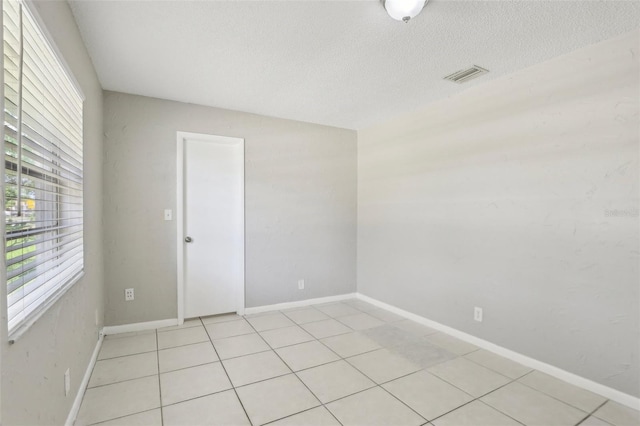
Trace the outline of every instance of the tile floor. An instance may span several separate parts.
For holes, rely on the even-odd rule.
[[[183,326],[106,337],[83,400],[76,425],[315,425],[409,425],[456,426],[541,425],[628,426],[640,424],[640,413],[566,383],[356,299],[342,302],[248,316],[226,315],[187,320]]]

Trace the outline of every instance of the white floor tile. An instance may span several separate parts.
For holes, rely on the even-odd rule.
[[[440,332],[432,334],[425,337],[426,340],[443,348],[448,351],[458,355],[464,355],[474,351],[478,349],[476,346],[456,338]]]
[[[163,412],[164,426],[185,426],[208,425],[242,426],[250,424],[240,403],[234,391],[230,390],[214,394],[163,407]]]
[[[294,326],[264,331],[260,333],[264,340],[273,348],[278,348],[297,344],[314,340],[314,337],[295,324]]]
[[[341,426],[340,424],[326,408],[322,407],[317,407],[285,418],[272,423],[269,425],[278,426]]]
[[[453,386],[423,370],[387,383],[382,386],[425,418],[431,420],[457,408],[473,400],[473,397]]]
[[[209,324],[205,326],[210,338],[213,340],[241,335],[254,333],[255,331],[249,323],[243,319],[239,320]]]
[[[132,335],[125,337],[106,339],[103,342],[98,358],[99,360],[153,351],[157,351],[156,336],[156,332],[148,333]]]
[[[348,305],[362,312],[367,312],[379,309],[378,307],[374,305],[364,301],[357,299],[351,299],[341,302]]]
[[[160,373],[186,368],[218,361],[218,358],[211,342],[198,343],[171,348],[158,351]]]
[[[118,382],[126,380],[144,377],[158,374],[158,367],[157,352],[148,352],[144,353],[120,357],[97,361],[93,370],[88,386],[89,388]]]
[[[602,420],[594,416],[589,416],[584,422],[580,423],[580,426],[614,426],[609,423]]]
[[[359,313],[359,314],[344,316],[338,318],[338,321],[344,324],[350,328],[354,330],[362,330],[377,327],[385,324],[386,323],[366,313]]]
[[[277,312],[271,314],[257,317],[247,318],[248,322],[252,325],[255,330],[259,332],[269,330],[286,327],[289,327],[295,325],[291,320],[281,313]]]
[[[330,348],[339,355],[344,358],[345,358],[382,348],[379,344],[363,334],[355,332],[353,333],[343,334],[322,339],[321,342]]]
[[[352,332],[353,330],[343,324],[339,322],[334,319],[330,319],[321,321],[309,323],[301,325],[303,328],[317,339],[321,339],[327,337]]]
[[[640,412],[627,407],[613,401],[609,401],[596,411],[593,415],[598,418],[610,423],[615,426],[623,426],[640,425]]]
[[[251,420],[254,425],[261,425],[320,405],[320,403],[296,376],[292,374],[241,387],[236,389],[241,401]]]
[[[419,341],[418,343],[396,346],[389,348],[389,350],[418,365],[422,368],[427,368],[447,361],[458,357],[438,346],[432,344],[426,341]]]
[[[355,393],[366,389],[375,386],[375,383],[370,380],[357,370],[346,362],[342,360],[298,372],[298,376],[321,402],[326,403]]]
[[[267,351],[223,361],[223,364],[231,380],[233,386],[237,387],[291,373],[291,371],[283,361],[272,351]]]
[[[162,332],[158,332],[158,349],[165,349],[190,344],[209,341],[209,338],[203,326],[197,326],[188,328]]]
[[[498,411],[481,402],[476,400],[453,411],[431,422],[435,426],[520,426],[520,423]]]
[[[118,418],[160,407],[160,391],[157,375],[88,389],[85,394],[75,425],[81,426]]]
[[[392,323],[393,326],[406,331],[412,335],[416,337],[420,337],[434,334],[438,332],[437,330],[431,328],[413,321],[409,320],[405,320],[401,321]]]
[[[512,379],[516,379],[532,371],[532,369],[523,365],[510,360],[488,351],[481,349],[465,355],[465,358],[499,373]]]
[[[222,359],[226,359],[250,354],[270,350],[270,348],[264,340],[256,333],[252,334],[237,336],[213,341],[214,346],[218,352],[218,356]]]
[[[367,376],[379,384],[389,381],[414,372],[420,370],[419,366],[393,353],[386,349],[381,349],[376,351],[370,352],[352,357],[346,360]]]
[[[220,362],[213,363],[160,374],[162,406],[176,403],[229,389],[232,387]]]
[[[405,405],[379,387],[376,387],[333,402],[326,406],[344,426],[361,426],[365,425],[370,426],[387,426],[391,425],[416,426],[424,424],[425,420]]]
[[[460,357],[453,360],[438,364],[428,369],[429,372],[433,374],[473,396],[479,397],[488,393],[510,382],[510,379],[484,367]]]
[[[387,323],[390,323],[404,320],[405,318],[401,316],[383,309],[374,309],[376,310],[367,311],[368,314]]]
[[[185,319],[182,325],[178,325],[160,328],[157,330],[158,332],[169,331],[178,330],[180,329],[200,326],[203,324],[199,318],[193,318],[191,319]]]
[[[547,375],[538,371],[535,371],[519,379],[519,382],[556,398],[585,412],[592,412],[606,401],[606,398]]]
[[[526,425],[537,426],[558,426],[575,425],[587,416],[586,413],[517,382],[513,382],[483,397],[481,401]]]
[[[243,319],[243,317],[233,313],[232,314],[228,314],[209,316],[201,318],[203,324],[205,325],[230,321],[234,321]]]
[[[318,305],[314,305],[314,307],[329,316],[333,318],[361,313],[362,312],[348,305],[343,303],[337,302],[338,303],[333,303]]]
[[[98,423],[95,425],[104,426],[162,426],[162,417],[161,410],[159,408],[135,414],[104,422]]]
[[[383,347],[389,347],[412,344],[419,342],[421,338],[417,338],[408,332],[393,326],[393,324],[386,324],[386,325],[370,329],[363,330],[362,333]]]
[[[330,319],[330,317],[318,310],[312,307],[307,308],[298,309],[287,311],[283,311],[284,316],[285,315],[297,324],[302,324],[319,321],[323,320]]]
[[[319,342],[314,340],[312,341],[276,349],[278,354],[294,372],[304,369],[339,360],[338,356]]]
[[[255,425],[273,422],[280,425],[340,425],[336,418],[346,425],[425,425],[427,420],[434,426],[516,426],[519,422],[528,426],[582,425],[587,426],[623,426],[640,424],[640,413],[587,391],[538,372],[448,335],[361,301],[354,300],[299,308],[278,312],[267,312],[243,317],[233,314],[189,320],[183,325],[148,331],[106,336],[81,406],[76,425],[100,424],[107,425],[172,425],[221,424],[250,425],[245,409]]]

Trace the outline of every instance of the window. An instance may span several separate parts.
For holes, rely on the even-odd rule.
[[[3,0],[4,94],[4,149],[5,155],[4,192],[8,322],[9,334],[28,324],[82,275],[84,262],[83,243],[83,179],[82,96],[26,3],[15,0]]]

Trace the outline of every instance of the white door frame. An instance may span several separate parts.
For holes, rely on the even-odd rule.
[[[177,250],[177,302],[178,324],[183,324],[184,320],[184,238],[184,157],[185,139],[196,139],[202,141],[223,141],[227,143],[240,143],[243,153],[243,160],[242,169],[244,175],[244,139],[240,138],[185,132],[177,131],[177,175],[176,198]],[[243,263],[241,284],[240,288],[237,288],[236,299],[237,313],[244,316],[245,304],[245,225],[244,200],[244,178],[243,185],[242,205],[243,215],[242,219],[243,223],[241,240],[243,247]]]

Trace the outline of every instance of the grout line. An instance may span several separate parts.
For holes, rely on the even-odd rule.
[[[419,413],[403,401],[394,395],[382,386],[383,384],[399,379],[400,377],[378,384],[378,383],[354,365],[350,363],[345,359],[344,361],[348,363],[351,366],[376,385],[376,386],[370,388],[366,390],[372,389],[376,387],[380,388],[384,392],[385,392],[415,413],[419,418],[424,419],[428,424],[429,420],[425,418]],[[402,377],[405,377],[409,375],[414,374],[422,370],[418,370],[410,373]],[[360,392],[364,392],[364,390]]]
[[[336,399],[329,402],[327,403],[332,403],[339,400],[349,397],[368,390],[372,389],[376,387],[380,387],[381,389],[389,394],[395,399],[397,400],[408,408],[421,418],[424,419],[427,423],[430,422],[401,400],[381,386],[382,385],[409,375],[414,374],[425,369],[422,368],[416,371],[411,372],[403,376],[397,377],[386,382],[379,384],[368,376],[363,372],[349,362],[348,362],[346,358],[341,357],[340,355],[336,353],[340,358],[343,361],[347,362],[350,366],[354,368],[358,371],[364,376],[371,381],[374,385],[374,386],[353,393]],[[296,376],[314,396],[316,396],[315,395],[311,389],[306,386],[306,385],[295,372],[292,373],[296,375]],[[352,328],[343,323],[336,318],[335,317],[331,317],[331,319],[333,319],[342,324],[350,328]],[[328,338],[338,336],[344,334],[348,334],[346,333],[343,333],[335,335],[322,337],[324,338]],[[386,347],[380,347],[382,348],[375,349],[369,352],[371,352],[383,349],[391,349]],[[323,343],[320,339],[313,336],[315,340],[323,344]],[[321,402],[322,406],[326,408],[326,404],[322,403],[317,396],[315,397]],[[351,332],[360,332],[363,330],[355,330],[353,328]],[[404,331],[410,334],[407,330],[403,330],[397,327],[394,327],[402,331]],[[466,354],[461,355],[455,354],[457,358],[461,357]],[[417,336],[411,336],[417,338],[415,339],[419,339],[424,336],[419,337]],[[402,344],[400,345],[395,345],[391,347],[401,346]],[[331,411],[327,409],[332,415],[334,414]],[[294,414],[286,417],[289,417],[298,413],[294,413]],[[390,324],[385,322],[384,326],[385,325]],[[354,357],[362,354],[352,356]],[[275,352],[275,349],[271,349]],[[443,362],[450,361],[448,360],[447,360]],[[267,344],[271,347],[268,343],[267,341]],[[466,395],[467,393],[463,391]],[[279,354],[276,353],[279,357]],[[314,367],[309,367],[312,368],[316,368]],[[354,307],[354,309],[358,309],[356,308]],[[292,346],[294,345],[290,345],[288,346]],[[441,346],[435,345],[439,347]],[[338,361],[334,361],[332,362],[336,362]],[[302,371],[304,370],[300,370],[298,371]],[[436,377],[438,376],[433,375]],[[449,382],[444,381],[447,383]],[[469,396],[473,397],[472,395]],[[336,420],[338,420],[337,417]],[[265,379],[268,380],[270,379]],[[470,401],[471,402],[474,400]],[[440,378],[438,377],[441,380]]]
[[[461,389],[455,385],[427,371],[428,373],[433,375],[439,379],[472,397],[473,399],[467,402],[432,419],[430,421],[436,420],[454,411],[473,402],[477,401],[487,406],[503,415],[510,418],[518,423],[523,424],[523,423],[509,415],[503,412],[497,408],[481,400],[481,398],[494,392],[514,382],[516,380],[512,380],[507,383],[496,388],[478,397],[476,397]]]
[[[577,426],[581,425],[584,422],[590,417],[592,416],[598,418],[599,420],[599,418],[595,416],[595,412],[596,412],[601,408],[608,402],[611,401],[607,399],[593,410],[583,419],[578,423],[575,425]]]
[[[524,423],[518,420],[506,413],[504,413],[498,410],[494,407],[483,401],[478,398],[471,402],[473,402],[477,401],[477,402],[486,406],[489,408],[494,410],[513,420],[518,423],[524,426],[526,426]]]
[[[130,378],[121,380],[114,382],[99,385],[93,386],[89,388],[89,387],[86,389],[95,389],[102,388],[104,387],[122,383],[129,382],[146,378],[152,377],[158,375],[157,373],[153,373],[155,374],[151,374],[143,376]]]
[[[254,326],[245,318],[241,316],[240,318],[246,321],[255,332],[230,336],[224,338],[216,339],[217,341],[237,337],[255,334],[267,345],[268,349],[253,353],[221,359],[209,332],[206,325],[222,324],[233,321],[237,321],[238,319],[212,323],[205,325],[201,317],[199,320],[207,334],[208,342],[212,345],[218,360],[211,363],[220,362],[231,386],[247,418],[251,421],[245,408],[237,392],[237,388],[241,388],[262,382],[293,374],[318,401],[320,405],[306,409],[272,421],[270,423],[302,413],[309,411],[322,406],[340,423],[333,413],[326,406],[332,403],[375,388],[379,387],[408,408],[422,418],[424,417],[389,391],[383,387],[384,385],[422,371],[432,375],[440,380],[461,391],[473,398],[472,400],[436,417],[427,421],[427,423],[434,421],[476,401],[514,420],[519,423],[522,423],[505,413],[499,409],[481,400],[485,396],[516,382],[566,405],[586,413],[585,417],[576,424],[579,425],[585,421],[610,400],[606,399],[601,404],[589,413],[552,395],[521,382],[519,380],[537,370],[533,369],[522,375],[515,378],[505,376],[500,372],[484,365],[467,358],[467,355],[481,349],[478,348],[468,353],[462,354],[451,353],[456,356],[451,359],[444,360],[442,363],[462,358],[490,371],[496,374],[503,376],[510,381],[477,397],[472,395],[450,382],[427,370],[440,363],[434,364],[378,384],[348,360],[355,357],[384,349],[394,353],[393,348],[401,346],[410,345],[411,343],[404,343],[388,346],[383,346],[377,341],[367,335],[366,331],[377,327],[362,330],[353,330],[349,332],[318,338],[312,335],[313,340],[295,343],[275,348],[265,340],[261,333],[295,326],[310,334],[302,325],[325,321],[332,319],[350,328],[352,328],[343,323],[338,318],[328,315],[319,309],[314,305],[308,305],[299,309],[314,309],[328,316],[328,318],[301,324],[296,323],[282,311],[273,311],[272,314],[280,313],[296,324],[271,329],[258,332]],[[325,403],[321,401],[296,373],[319,367],[340,361],[344,361],[353,368],[369,379],[375,385]],[[291,372],[287,373],[239,386],[235,387],[226,369],[223,361],[226,361],[267,352],[272,351],[284,364]],[[339,358],[336,360],[330,361],[295,371],[287,364],[277,351],[277,350],[312,342],[314,341],[318,342]],[[322,339],[328,339],[346,334],[352,332],[357,333],[370,339],[381,347],[346,357],[343,357],[326,344]],[[164,350],[173,349],[181,347],[205,343],[205,341],[189,343],[168,348],[159,349],[159,333],[164,332],[187,330],[192,328],[199,327],[199,325],[170,330],[160,331],[160,329],[152,330],[155,332],[156,344],[155,350],[158,364],[158,380],[160,391],[160,409],[162,422],[164,422],[163,415],[162,393],[160,381],[160,365],[159,360],[160,356],[159,351]],[[415,336],[410,332],[399,327],[394,326],[394,321],[381,321],[385,322],[378,327],[388,326],[389,326],[409,334],[416,339],[424,340],[429,343],[448,352],[448,350],[424,338],[429,335],[419,336]],[[97,362],[149,353],[154,351],[146,351],[97,360]],[[86,390],[85,395],[87,390],[123,382],[152,377],[152,375],[149,375],[120,381],[103,385],[95,386]],[[201,395],[197,397],[167,405],[169,406],[227,391],[231,389],[226,389],[205,395]],[[164,372],[163,374],[208,364],[210,363],[205,363]],[[368,311],[360,311],[358,308],[347,303],[338,302],[333,303],[342,303],[351,307],[363,313],[368,313]],[[117,418],[120,418],[152,410],[146,410],[136,413],[129,414]],[[100,420],[101,422],[108,421],[113,419]],[[386,311],[383,307],[378,309]],[[446,332],[441,334],[449,336]],[[135,335],[128,337],[137,337]],[[578,389],[584,390],[578,386]]]
[[[534,371],[538,371],[534,369],[530,369],[524,373],[514,378],[503,373],[494,368],[490,367],[468,357],[466,356],[472,353],[478,352],[479,351],[474,351],[467,354],[460,356],[463,358],[473,363],[497,373],[510,379],[516,381],[533,372]],[[516,363],[505,358],[504,359],[510,362]],[[489,352],[485,350],[480,348],[479,350],[484,350],[485,352]],[[524,366],[528,369],[529,367]]]
[[[191,343],[189,343],[182,345],[171,347],[168,348],[158,349],[158,352],[162,351],[166,351],[184,347],[188,346],[192,346],[199,345],[206,343],[211,343],[210,340],[208,340],[204,341]]]
[[[250,425],[254,425],[246,410],[242,401],[239,396],[235,387],[228,373],[224,364],[221,359],[208,331],[205,326],[205,331],[207,334],[217,356],[230,384],[242,408],[248,421],[249,421]],[[201,323],[203,318],[200,318]]]
[[[260,350],[256,352],[249,353],[242,355],[235,356],[222,359],[220,357],[219,360],[220,362],[225,361],[231,360],[257,354],[267,352],[271,350],[270,348],[268,349]]]
[[[299,412],[291,414],[281,418],[267,422],[260,426],[265,426],[270,425],[274,423],[294,416],[300,414],[319,408],[323,408],[325,407],[319,406],[314,406],[316,407],[309,408]],[[335,418],[331,412],[328,409],[324,408],[328,411],[330,415]],[[342,424],[339,422],[338,422],[338,423]]]
[[[233,386],[232,387],[225,389],[220,390],[197,396],[182,400],[170,403],[162,406],[163,407],[169,407],[181,404],[187,402],[219,394],[226,392],[228,392],[234,389]]]
[[[103,420],[100,421],[96,423],[92,423],[85,426],[99,426],[107,422],[111,422],[115,420],[118,420],[123,419],[127,417],[145,413],[159,409],[161,412],[161,407],[156,407],[131,414],[127,414],[123,416],[119,416],[114,418]]]
[[[542,390],[536,388],[525,383],[519,380],[539,370],[533,370],[518,378],[513,380],[513,381],[518,383],[533,390],[549,397],[555,400],[585,413],[589,413],[589,412],[568,402],[561,399]],[[606,400],[598,406],[598,408],[610,400],[602,396]],[[576,386],[578,389],[586,391],[586,390]],[[600,395],[595,394],[599,397]],[[570,386],[575,386],[574,384]],[[559,379],[555,379],[557,380],[561,380]]]
[[[120,355],[107,358],[101,359],[96,360],[96,364],[99,362],[104,361],[131,356],[145,354],[155,352],[159,349],[155,349],[153,350],[137,352],[129,354],[124,355]]]
[[[204,341],[193,342],[171,346],[160,348],[158,348],[158,351],[163,350],[172,349],[187,346],[196,344],[201,343],[206,343],[210,340],[202,340]]]
[[[161,425],[164,425],[163,410],[162,391],[160,371],[160,365],[159,361],[160,357],[159,350],[160,352],[159,345],[159,341],[158,332],[156,329],[156,355],[158,376],[159,396],[160,407]]]
[[[172,370],[164,371],[159,372],[160,375],[168,374],[180,371],[186,370],[191,368],[200,367],[205,365],[214,364],[218,362],[220,362],[220,360],[216,360],[214,361],[201,363],[199,364],[190,365],[186,367],[183,367]]]
[[[290,369],[292,373],[298,380],[311,394],[320,404],[323,407],[342,425],[342,424],[335,416],[331,411],[327,409],[325,405],[306,384],[288,365],[276,351],[269,343],[265,341],[265,342],[284,364]],[[296,414],[300,413],[299,411],[288,416],[287,417],[290,417]],[[311,336],[317,341],[318,339],[315,338],[315,336]],[[307,331],[303,329],[305,332]],[[311,333],[306,332],[309,334]],[[311,407],[316,408],[317,407]],[[278,420],[280,419],[275,419]]]

